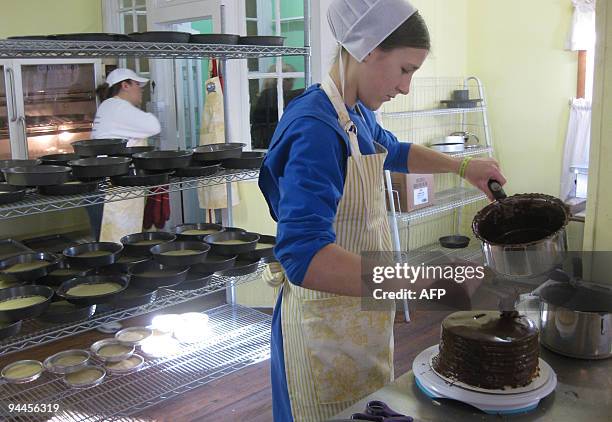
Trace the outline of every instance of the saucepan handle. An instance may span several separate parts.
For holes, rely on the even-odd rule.
[[[490,190],[496,200],[502,200],[508,197],[504,191],[500,182],[494,179],[490,179],[488,183],[489,190]]]

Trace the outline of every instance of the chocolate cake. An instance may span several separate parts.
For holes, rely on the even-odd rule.
[[[489,389],[502,389],[506,387],[518,387],[527,385],[538,374],[539,338],[539,331],[533,322],[516,312],[480,311],[462,311],[451,314],[443,320],[438,354],[433,360],[434,371],[447,377],[477,387]]]

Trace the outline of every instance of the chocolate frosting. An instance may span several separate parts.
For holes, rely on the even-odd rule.
[[[448,377],[478,387],[494,389],[523,386],[529,384],[538,371],[539,339],[539,331],[533,322],[515,312],[500,313],[495,311],[463,311],[451,314],[443,321],[439,355],[434,358],[434,370]]]

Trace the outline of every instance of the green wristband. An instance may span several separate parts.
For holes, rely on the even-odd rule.
[[[459,171],[459,176],[462,178],[466,177],[465,176],[465,172],[469,163],[472,159],[472,157],[467,157],[462,160]]]

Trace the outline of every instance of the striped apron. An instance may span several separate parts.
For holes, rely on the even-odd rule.
[[[285,368],[292,413],[295,421],[321,421],[327,419],[393,380],[393,326],[395,307],[394,301],[388,301],[388,311],[362,311],[362,298],[345,297],[299,287],[285,280],[283,284],[281,315]],[[347,163],[347,171],[342,198],[339,203],[334,223],[337,244],[347,250],[359,254],[363,251],[391,251],[392,247],[384,195],[383,163],[388,152],[376,143],[377,154],[362,155],[359,149],[355,126],[348,115],[343,100],[329,76],[322,86],[339,115],[339,123],[348,135],[351,153]]]

